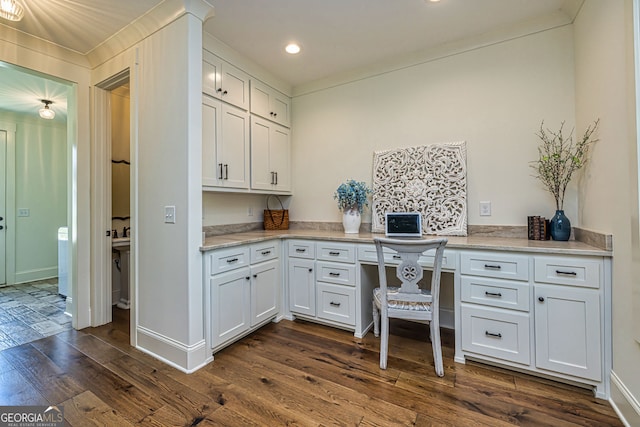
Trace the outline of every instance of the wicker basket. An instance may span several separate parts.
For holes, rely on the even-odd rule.
[[[267,209],[264,210],[264,230],[287,230],[289,227],[289,214],[288,209],[284,209],[282,202],[279,197],[274,195],[270,195],[267,199]],[[269,201],[272,197],[276,198],[280,204],[281,209],[277,210],[271,209],[269,207]]]

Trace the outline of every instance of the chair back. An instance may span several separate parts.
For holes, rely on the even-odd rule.
[[[398,298],[404,301],[424,301],[418,284],[423,277],[423,267],[418,263],[419,259],[425,252],[434,250],[435,254],[432,269],[431,285],[432,313],[438,313],[441,271],[444,249],[448,241],[446,238],[411,240],[406,240],[377,237],[374,241],[376,247],[381,295],[383,305],[386,305],[387,293],[387,278],[385,266],[384,248],[388,248],[398,252],[392,256],[399,261],[395,274],[401,283]]]

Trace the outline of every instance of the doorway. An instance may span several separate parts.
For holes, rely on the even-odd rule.
[[[135,322],[135,289],[134,270],[135,238],[136,234],[131,192],[134,171],[131,116],[132,106],[131,88],[128,68],[95,86],[96,134],[96,188],[94,200],[97,244],[95,253],[96,277],[96,290],[94,304],[96,308],[95,325],[105,324],[124,317],[129,319],[129,332],[131,344],[135,346],[134,326]],[[123,310],[128,312],[123,315]]]
[[[75,276],[69,277],[64,292],[60,291],[60,271],[70,272],[75,262],[71,255],[72,249],[66,242],[62,250],[59,230],[74,225],[75,202],[72,196],[75,181],[73,172],[76,164],[73,154],[75,132],[70,131],[68,104],[75,94],[74,83],[11,64],[0,62],[0,90],[3,94],[0,106],[0,347],[5,348],[18,345],[71,329],[76,311],[72,301]],[[45,105],[49,106],[47,114],[38,113]]]

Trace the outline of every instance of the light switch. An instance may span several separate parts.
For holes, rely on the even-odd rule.
[[[164,222],[166,223],[170,223],[175,224],[176,222],[176,207],[174,206],[165,206],[164,211],[165,216],[164,217]]]

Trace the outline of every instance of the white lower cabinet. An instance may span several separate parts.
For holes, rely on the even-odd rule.
[[[316,242],[297,240],[290,240],[288,244],[288,272],[289,310],[293,315],[316,321],[350,329],[354,328],[356,324],[356,245],[331,242]]]
[[[210,346],[214,352],[231,343],[267,322],[276,318],[280,311],[282,281],[280,271],[279,240],[275,240],[253,245],[240,246],[209,252],[206,263],[209,277],[209,285],[207,314]]]
[[[546,256],[526,255],[497,251],[461,251],[459,346],[464,356],[521,368],[525,370],[594,386],[597,397],[606,397],[608,393],[608,368],[610,361],[604,340],[604,333],[607,324],[604,311],[605,286],[611,286],[605,272],[609,267],[605,258],[584,256]]]

